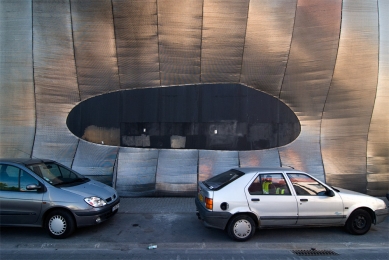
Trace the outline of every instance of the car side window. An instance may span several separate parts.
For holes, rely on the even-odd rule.
[[[273,173],[269,174],[259,174],[252,183],[249,187],[248,190],[251,195],[290,195],[290,191],[282,174],[280,173]]]
[[[321,196],[324,196],[326,193],[326,188],[321,184],[315,180],[308,176],[304,174],[294,173],[289,173],[288,176],[290,180],[292,183],[297,195]]]
[[[32,184],[39,185],[39,182],[29,174],[26,172],[17,167],[11,165],[7,165],[3,164],[4,165],[0,165],[0,190],[7,191],[27,191],[26,186]]]

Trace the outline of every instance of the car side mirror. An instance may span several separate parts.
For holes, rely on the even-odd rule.
[[[26,186],[26,190],[31,190],[29,191],[34,190],[40,190],[41,188],[41,186],[34,184],[30,184]]]
[[[326,193],[326,195],[330,197],[334,197],[335,195],[334,191],[332,190],[327,190]]]

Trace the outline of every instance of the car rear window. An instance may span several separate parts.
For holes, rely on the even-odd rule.
[[[203,182],[210,190],[218,190],[222,188],[240,177],[243,175],[244,175],[244,173],[237,170],[230,170],[215,176]]]

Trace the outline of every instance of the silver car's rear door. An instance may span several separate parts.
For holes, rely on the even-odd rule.
[[[295,196],[291,194],[290,189],[282,173],[272,173],[264,174],[260,173],[245,189],[246,195],[250,209],[260,217],[260,226],[287,226],[296,224],[297,220],[297,202]]]
[[[1,180],[0,196],[1,204],[0,210],[1,218],[1,224],[5,225],[10,224],[33,224],[38,221],[41,212],[42,204],[43,192],[36,190],[27,190],[27,185],[33,184],[39,186],[39,182],[28,173],[14,166],[9,166],[6,168],[7,177]]]

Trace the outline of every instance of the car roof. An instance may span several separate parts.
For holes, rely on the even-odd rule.
[[[44,162],[52,162],[52,160],[47,159],[29,158],[0,158],[0,163],[12,163],[26,165],[34,164]]]
[[[293,169],[294,168],[284,167],[242,167],[238,168],[233,168],[239,171],[246,173],[244,174],[248,174],[253,173],[251,174],[260,173],[271,173],[290,172],[301,172],[301,171]]]

